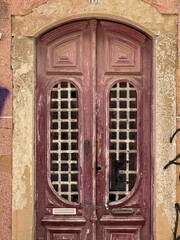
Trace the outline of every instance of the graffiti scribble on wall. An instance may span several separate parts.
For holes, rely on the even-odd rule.
[[[1,116],[5,103],[7,96],[8,98],[9,93],[10,93],[8,89],[0,87],[0,114]]]
[[[180,240],[180,236],[177,236],[177,231],[179,223],[179,217],[180,207],[179,203],[175,203],[176,216],[175,225],[173,233],[173,240]],[[173,164],[176,165],[180,165],[180,162],[176,162],[176,159],[177,161],[180,157],[180,154],[178,154],[174,159],[170,161],[164,166],[164,170],[166,170],[169,166]],[[174,133],[170,138],[170,143],[172,143],[173,139],[175,136],[180,130],[180,128],[178,129],[176,129],[176,131]],[[179,178],[180,180],[180,176],[179,174]]]

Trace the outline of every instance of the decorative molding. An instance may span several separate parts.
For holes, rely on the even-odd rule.
[[[45,196],[46,204],[46,208],[51,208],[60,207],[60,204],[62,207],[62,204],[61,204],[57,201],[53,199],[52,198],[49,192],[47,191],[49,190],[45,190]]]
[[[141,198],[142,194],[141,196],[142,192],[141,190],[139,195],[138,193],[138,196],[136,196],[135,200],[127,204],[126,203],[126,207],[130,208],[130,207],[134,208],[138,208],[141,207]]]
[[[47,72],[50,73],[62,73],[68,74],[66,73],[73,74],[82,74],[82,66],[81,68],[82,62],[82,36],[80,35],[75,35],[77,36],[70,37],[66,39],[61,39],[47,49]]]
[[[130,216],[126,215],[122,216],[114,215],[116,216],[108,215],[104,215],[100,220],[100,222],[104,225],[109,225],[107,226],[114,225],[120,225],[118,226],[127,225],[143,225],[145,223],[145,219],[144,217],[139,215],[135,216]]]
[[[141,67],[142,69],[141,62],[141,50],[140,46],[129,40],[125,38],[120,35],[118,36],[114,36],[113,34],[109,33],[105,33],[105,60],[106,74],[119,74],[123,73],[134,74],[141,74],[142,72]]]
[[[62,240],[66,239],[71,240],[79,240],[81,235],[82,235],[82,227],[76,227],[76,229],[72,230],[72,226],[70,226],[66,225],[64,229],[64,225],[60,225],[51,226],[53,225],[48,225],[46,226],[47,230],[47,239],[58,240]],[[58,228],[56,227],[59,226]]]
[[[97,24],[98,23],[97,20],[93,19],[89,21],[90,25],[90,27],[94,32],[96,30]]]
[[[62,240],[66,239],[71,240],[78,240],[80,236],[76,234],[64,233],[54,233],[53,235],[52,233],[53,239],[54,240]]]
[[[111,233],[110,235],[110,239],[115,240],[134,240],[135,238],[133,237],[135,237],[134,233]]]
[[[75,231],[75,229],[73,229],[72,230],[72,225],[75,226],[76,226],[80,228],[82,226],[86,223],[86,219],[84,217],[80,216],[65,216],[67,217],[61,216],[55,216],[52,218],[53,217],[49,215],[45,215],[47,216],[44,216],[42,220],[41,220],[43,224],[47,226],[47,230],[49,225],[50,227],[57,226],[70,226],[71,228],[70,228],[74,233]]]
[[[63,43],[61,45],[54,48],[51,53],[52,57],[52,66],[53,68],[60,67],[75,67],[76,65],[76,41],[69,41],[71,42]]]
[[[105,237],[106,239],[117,240],[129,240],[140,239],[140,228],[142,227],[138,226],[129,227],[124,224],[124,226],[119,226],[119,228],[117,229],[112,228],[114,227],[105,226]]]
[[[87,21],[78,21],[80,22],[72,23],[68,24],[64,26],[61,26],[47,33],[41,37],[41,40],[47,45],[54,41],[55,40],[64,36],[68,34],[74,33],[76,32],[83,31],[86,27],[88,23]]]
[[[108,31],[117,33],[123,35],[121,36],[125,36],[134,40],[139,44],[141,45],[145,42],[146,38],[147,37],[143,34],[142,34],[134,29],[128,26],[117,23],[113,23],[104,21],[102,21],[100,22],[105,31]]]
[[[110,42],[110,61],[111,67],[135,67],[135,53],[134,49],[129,46],[125,45],[125,44],[120,42],[116,40],[111,39],[109,40]]]

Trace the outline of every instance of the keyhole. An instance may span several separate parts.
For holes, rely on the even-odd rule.
[[[97,166],[96,169],[96,174],[99,174],[97,173],[101,170],[101,166]]]

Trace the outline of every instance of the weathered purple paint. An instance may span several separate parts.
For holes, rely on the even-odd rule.
[[[36,132],[36,161],[37,165],[36,172],[36,239],[62,239],[66,236],[71,239],[86,240],[112,240],[125,238],[139,240],[152,239],[152,227],[151,178],[151,94],[152,90],[151,71],[151,40],[145,35],[130,27],[124,25],[106,21],[90,20],[85,20],[61,26],[45,34],[37,40],[37,84],[36,101],[37,105],[36,114],[37,127]],[[84,206],[64,200],[55,194],[52,188],[50,180],[50,148],[49,144],[50,104],[50,94],[53,86],[61,81],[74,83],[78,91],[79,105],[79,137],[78,141],[79,151],[79,202],[92,206],[102,206],[109,205],[109,209]],[[114,83],[126,81],[133,85],[137,92],[137,99],[138,111],[137,122],[139,130],[137,136],[137,169],[138,173],[136,183],[130,194],[122,200],[110,203],[108,201],[109,189],[109,93]],[[78,212],[74,215],[53,215],[52,208],[76,208]],[[88,153],[84,153],[84,143],[87,139],[90,143]],[[130,214],[125,214],[125,209],[131,209]],[[96,166],[100,169],[96,176]],[[122,212],[117,214],[119,208]]]

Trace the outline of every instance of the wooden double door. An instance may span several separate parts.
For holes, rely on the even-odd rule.
[[[152,52],[151,39],[143,33],[136,30],[129,26],[104,20],[88,19],[59,26],[44,34],[37,39],[37,72],[36,95],[36,204],[35,212],[36,218],[35,239],[60,240],[152,240],[152,218],[151,153],[151,87],[152,81],[151,70]]]

